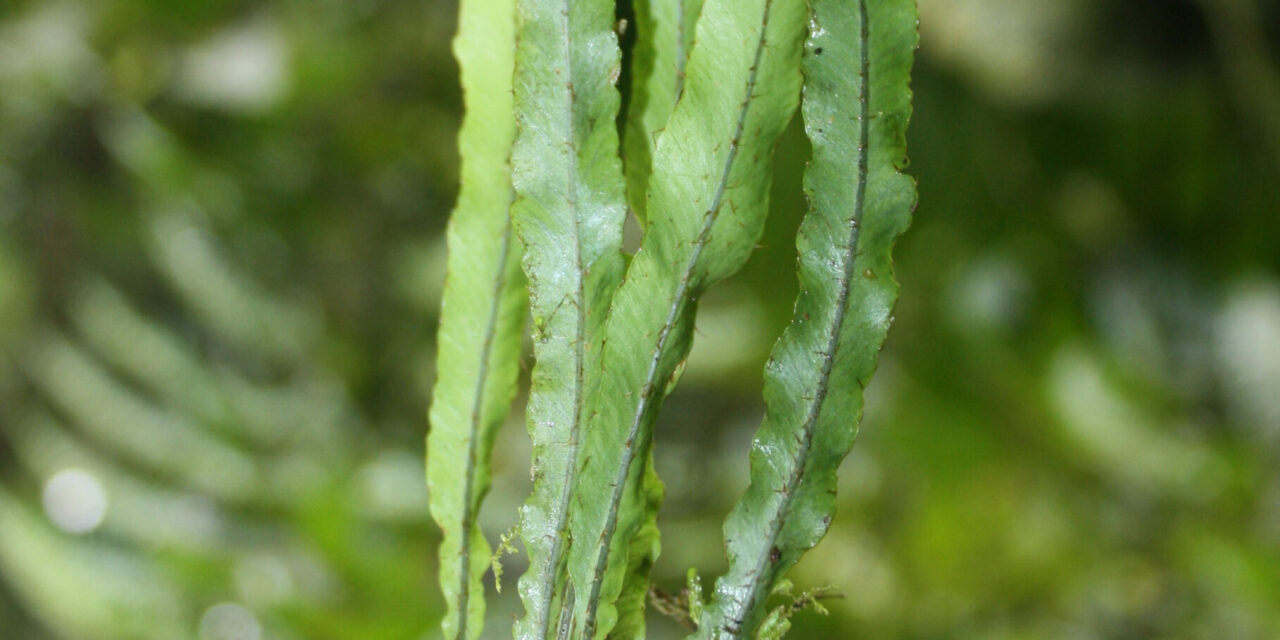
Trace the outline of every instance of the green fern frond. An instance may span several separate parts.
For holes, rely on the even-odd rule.
[[[467,111],[458,142],[463,164],[460,195],[447,232],[448,265],[437,344],[439,372],[431,404],[426,464],[430,510],[445,534],[439,550],[439,579],[448,607],[442,626],[448,640],[479,638],[484,614],[483,574],[490,568],[490,547],[477,523],[477,515],[490,483],[490,460],[497,430],[506,419],[515,390],[526,301],[519,265],[521,251],[511,225],[509,210],[513,195],[508,160],[515,129],[512,113],[511,80],[514,63],[514,0],[467,0],[460,6],[458,35],[453,46],[461,68]]]
[[[910,113],[909,75],[917,39],[914,3],[895,0],[813,0],[805,59],[804,118],[815,156],[804,180],[811,205],[798,236],[800,293],[793,320],[775,347],[765,370],[766,417],[751,450],[751,485],[725,522],[729,572],[717,582],[715,597],[703,617],[697,638],[752,638],[765,613],[765,601],[787,569],[826,533],[834,510],[837,467],[852,447],[862,409],[862,391],[872,374],[891,319],[890,313],[898,294],[890,253],[895,240],[908,224],[915,199],[914,182],[899,171],[906,163],[905,129]]]

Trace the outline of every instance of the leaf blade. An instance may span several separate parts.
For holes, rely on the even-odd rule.
[[[569,501],[576,490],[575,460],[588,389],[601,349],[605,311],[623,271],[622,226],[625,215],[625,189],[615,123],[621,99],[614,85],[622,58],[613,29],[614,7],[608,0],[517,0],[520,21],[515,77],[515,107],[518,129],[513,155],[513,182],[518,196],[513,206],[513,220],[526,248],[523,263],[529,282],[535,326],[535,363],[527,420],[534,449],[534,487],[521,512],[521,532],[531,564],[519,584],[527,615],[515,624],[517,638],[547,638],[559,628],[558,612],[568,601],[563,557],[567,548]]]
[[[497,431],[506,418],[515,389],[526,301],[519,266],[520,249],[511,229],[509,210],[512,193],[507,160],[514,135],[511,105],[511,71],[514,61],[514,0],[463,0],[459,10],[459,29],[453,48],[460,65],[466,111],[458,143],[462,161],[460,194],[447,231],[448,263],[437,342],[438,374],[429,415],[431,427],[427,440],[428,507],[444,534],[439,551],[439,578],[448,608],[441,627],[446,638],[479,638],[484,614],[483,575],[489,565],[490,547],[476,524],[476,516],[490,483],[489,461]],[[511,42],[511,47],[493,46],[495,42]]]
[[[579,594],[575,611],[576,637],[600,638],[612,629],[620,613],[615,606],[627,576],[627,549],[657,508],[651,498],[657,490],[644,462],[650,457],[653,419],[674,373],[689,351],[697,295],[742,266],[760,233],[767,207],[773,145],[798,104],[800,42],[803,32],[803,5],[795,2],[707,0],[697,26],[698,42],[690,58],[684,92],[656,147],[648,199],[651,224],[609,311],[602,380],[592,403],[598,411],[585,434],[578,471],[585,486],[609,487],[607,499],[575,502],[570,528],[577,543],[570,551],[570,571]]]
[[[909,69],[916,42],[914,1],[906,0],[811,0],[810,33],[804,65],[806,80],[803,113],[815,154],[804,181],[812,205],[798,236],[800,293],[792,322],[775,347],[765,371],[766,416],[751,450],[751,485],[726,520],[725,533],[730,569],[719,581],[695,638],[752,638],[764,615],[766,599],[785,571],[824,535],[834,511],[835,470],[852,446],[862,408],[862,389],[874,370],[898,292],[891,261],[892,244],[908,224],[915,197],[914,183],[898,170],[906,158],[905,127],[910,115]],[[850,96],[857,96],[857,113],[851,119],[846,111]]]
[[[647,195],[656,139],[664,129],[682,93],[689,53],[693,46],[695,27],[703,0],[635,0],[634,5],[637,35],[633,56],[631,94],[623,143],[629,205],[643,226],[647,219]]]

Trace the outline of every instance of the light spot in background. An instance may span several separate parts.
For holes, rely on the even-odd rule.
[[[1078,0],[1040,0],[1036,2],[1021,0],[918,0],[923,47],[922,52],[964,72],[994,96],[1016,102],[1033,102],[1050,96],[1066,87],[1074,72],[1073,56],[1061,55],[1070,45],[1080,27],[1086,5]]]
[[[968,266],[952,284],[949,307],[953,310],[951,316],[962,330],[1009,331],[1025,316],[1031,291],[1031,283],[1022,266],[1010,259],[989,255]]]
[[[178,95],[189,102],[236,112],[259,112],[269,109],[285,97],[289,89],[286,43],[277,26],[272,21],[256,20],[221,31],[208,40],[193,47],[185,53],[176,82]]]
[[[15,106],[15,102],[28,101],[23,107],[40,107],[39,101],[60,94],[74,100],[86,99],[97,87],[98,81],[94,73],[94,54],[85,41],[89,18],[77,3],[51,2],[39,4],[27,15],[0,25],[0,83],[7,87],[0,97],[0,105]]]
[[[75,534],[83,534],[94,530],[101,524],[105,516],[108,504],[106,491],[101,483],[94,475],[80,469],[68,468],[60,471],[51,476],[45,484],[42,498],[45,512],[50,521],[61,530]]]
[[[362,506],[371,516],[395,520],[425,519],[426,515],[426,488],[423,480],[425,473],[421,457],[405,451],[386,451],[364,465],[358,472]]]
[[[210,607],[203,615],[199,624],[199,639],[204,640],[261,640],[263,633],[261,625],[251,611],[239,604],[232,602],[223,602]]]
[[[1154,286],[1139,275],[1129,271],[1113,271],[1104,275],[1095,287],[1090,291],[1091,305],[1101,333],[1112,350],[1127,367],[1138,370],[1150,379],[1165,381],[1171,374],[1169,357],[1150,289]]]
[[[1226,478],[1223,461],[1190,434],[1196,431],[1151,411],[1111,380],[1098,356],[1080,344],[1066,344],[1055,354],[1046,379],[1048,399],[1059,420],[1065,442],[1121,486],[1134,489],[1177,493],[1190,502],[1211,500],[1223,486]]]
[[[261,553],[241,557],[235,563],[233,574],[238,593],[248,603],[261,605],[273,605],[293,597],[296,591],[293,578],[286,563],[279,556]]]
[[[1230,292],[1214,323],[1214,350],[1224,389],[1234,418],[1255,431],[1260,438],[1274,445],[1280,445],[1280,387],[1280,287],[1273,281],[1252,281],[1237,284]]]

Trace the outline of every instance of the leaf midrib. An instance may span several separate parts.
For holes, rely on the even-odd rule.
[[[686,0],[677,0],[676,15],[677,30],[676,35],[676,66],[674,100],[678,103],[683,90],[688,53],[685,44],[685,39],[687,27],[686,20]]]

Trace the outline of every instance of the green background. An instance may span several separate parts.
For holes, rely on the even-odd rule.
[[[456,190],[460,97],[449,47],[456,5],[440,0],[298,0],[273,2],[0,1],[0,636],[8,638],[392,639],[433,637],[441,613],[421,459],[443,261],[441,233]],[[827,538],[791,574],[799,588],[838,587],[828,616],[800,613],[792,638],[1280,638],[1280,5],[1260,0],[923,0],[910,149],[921,202],[895,256],[903,291],[854,453],[842,468],[840,509]],[[657,586],[677,592],[690,565],[709,581],[724,568],[719,523],[746,484],[746,453],[761,416],[760,369],[795,300],[793,232],[805,208],[799,185],[807,148],[796,122],[780,143],[772,214],[760,246],[743,272],[703,297],[693,355],[657,427],[657,469],[668,485]],[[494,485],[480,519],[491,540],[510,527],[528,488],[528,439],[514,419],[499,440]],[[504,638],[519,607],[511,587],[492,599],[486,637]],[[651,613],[653,638],[679,637],[679,628]],[[506,559],[508,588],[523,568],[519,555]]]

